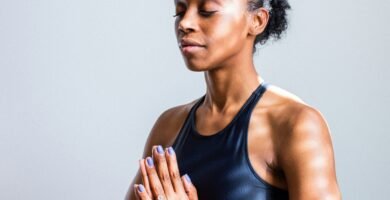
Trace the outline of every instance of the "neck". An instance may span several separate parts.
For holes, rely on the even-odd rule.
[[[207,87],[206,97],[202,105],[213,112],[224,112],[233,105],[242,105],[263,80],[260,76],[256,71],[253,61],[252,57],[249,59],[235,59],[240,61],[235,64],[231,62],[229,65],[224,66],[220,66],[204,73]]]

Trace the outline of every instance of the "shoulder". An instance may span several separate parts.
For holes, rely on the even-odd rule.
[[[264,101],[263,106],[267,110],[267,114],[274,123],[282,125],[285,130],[285,135],[287,131],[291,134],[296,132],[300,132],[305,129],[309,129],[313,130],[312,134],[319,133],[319,131],[323,134],[327,131],[328,127],[325,119],[323,115],[319,110],[303,101],[301,98],[290,92],[279,87],[274,85],[270,85],[265,93],[266,97]]]
[[[168,138],[172,139],[175,135],[180,129],[188,115],[192,106],[193,106],[195,102],[194,101],[192,102],[176,106],[166,109],[168,110],[163,111],[157,119],[151,131],[151,134],[155,134],[157,138],[159,138],[161,142],[161,143],[168,144],[171,142],[166,138]]]
[[[197,102],[199,98],[187,103],[171,107],[163,111],[157,118],[149,133],[144,149],[144,157],[151,154],[151,150],[154,145],[162,145],[163,147],[167,147],[172,145],[177,135],[184,123],[193,105]]]
[[[280,156],[282,163],[287,166],[292,163],[292,159],[297,159],[293,156],[300,156],[300,159],[311,159],[315,156],[319,157],[321,156],[325,156],[333,159],[333,150],[330,130],[326,121],[324,117],[319,110],[309,105],[299,105],[294,108],[294,110],[286,123],[287,127],[286,131],[281,139],[279,148]],[[305,155],[300,153],[306,153],[307,157],[303,157]]]
[[[157,118],[153,126],[150,131],[144,146],[142,159],[152,155],[152,149],[154,145],[161,145],[165,147],[171,146],[186,118],[193,105],[197,102],[198,99],[191,101],[191,102],[169,108],[163,111]],[[141,171],[142,170],[138,169],[137,173],[132,182],[131,186],[136,183],[141,183],[142,179]],[[134,198],[133,187],[130,187],[126,196],[126,199],[130,199]]]
[[[289,187],[289,192],[291,192],[291,197],[311,197],[316,198],[320,195],[327,195],[333,199],[338,199],[339,194],[335,171],[334,155],[330,131],[327,123],[324,117],[320,111],[302,100],[296,96],[282,89],[275,87],[271,87],[268,94],[269,100],[267,101],[273,102],[274,107],[271,106],[269,112],[272,117],[273,123],[278,124],[282,127],[281,131],[277,131],[277,146],[276,150],[278,162],[286,177],[287,185],[291,185],[295,187]]]
[[[292,145],[297,142],[301,142],[303,140],[321,140],[317,142],[322,142],[326,141],[330,142],[330,131],[327,123],[325,118],[321,112],[316,108],[306,103],[302,99],[295,95],[285,90],[275,86],[273,88],[271,87],[269,95],[273,95],[276,102],[280,102],[274,107],[276,108],[271,116],[273,115],[273,119],[280,119],[279,124],[283,124],[284,130],[280,138],[283,143],[282,147],[288,144]]]
[[[302,141],[315,142],[331,142],[329,127],[323,114],[316,108],[308,104],[297,96],[283,89],[273,85],[271,85],[268,89],[266,101],[264,104],[267,108],[267,112],[272,124],[277,124],[279,129],[278,133],[278,139],[280,148],[286,147],[286,145],[293,145],[296,143],[301,143]]]

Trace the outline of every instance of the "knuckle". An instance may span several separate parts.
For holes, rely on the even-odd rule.
[[[159,187],[155,185],[154,185],[150,187],[152,188],[151,189],[157,194],[160,194],[161,192],[161,191],[160,187]]]
[[[156,173],[155,169],[149,169],[147,172],[148,177],[149,176],[152,176],[156,174]]]
[[[163,173],[160,177],[161,181],[164,182],[170,181],[170,178],[169,174],[165,173]]]
[[[157,161],[160,162],[164,162],[166,160],[164,155],[160,155],[158,156],[157,157]]]
[[[180,179],[180,176],[178,172],[176,171],[172,171],[171,173],[170,171],[170,176],[174,179]]]
[[[171,156],[172,157],[169,157],[167,158],[167,162],[171,165],[177,165],[177,162],[175,158]]]

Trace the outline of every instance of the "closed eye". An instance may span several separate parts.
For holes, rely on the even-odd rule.
[[[215,13],[219,11],[208,11],[200,10],[199,12],[201,16],[205,17],[209,17],[213,15]],[[175,17],[181,17],[183,16],[185,12],[183,11],[184,12],[179,12],[172,16]]]
[[[211,16],[218,11],[210,11],[200,10],[199,12],[202,16],[206,17],[210,17]]]
[[[172,16],[175,17],[182,16],[184,13],[185,12],[179,12],[174,15]]]

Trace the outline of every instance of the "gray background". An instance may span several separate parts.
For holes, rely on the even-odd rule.
[[[0,0],[0,199],[8,200],[25,199],[103,199],[123,199],[129,185],[138,168],[137,161],[141,157],[144,143],[149,132],[157,117],[167,108],[193,100],[206,92],[202,72],[190,72],[185,66],[177,47],[173,29],[174,13],[173,1],[85,0],[14,0],[10,1]],[[327,0],[291,0],[293,9],[290,13],[290,27],[283,40],[261,47],[255,58],[257,69],[267,81],[297,95],[323,113],[331,129],[336,157],[337,175],[344,199],[387,199],[390,195],[389,166],[390,138],[386,124],[389,120],[390,105],[389,74],[390,29],[388,24],[390,5],[388,0],[365,1],[361,0]]]

